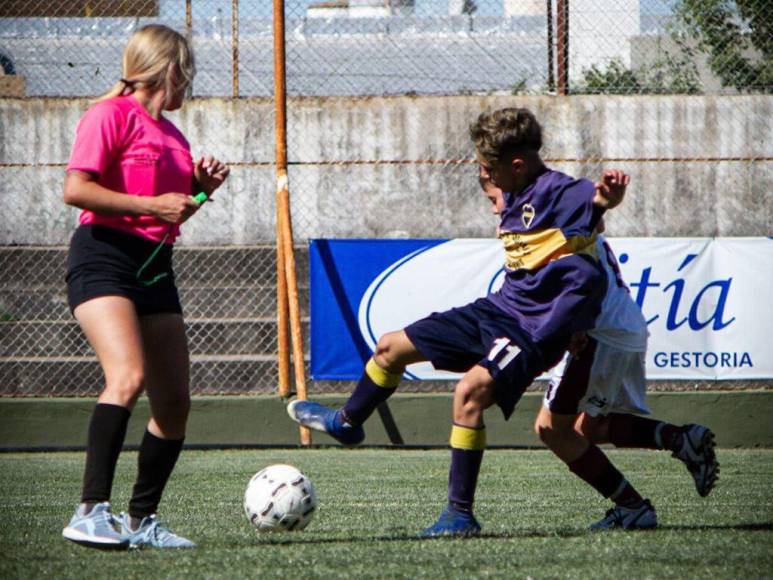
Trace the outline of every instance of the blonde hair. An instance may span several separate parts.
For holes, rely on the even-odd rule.
[[[173,95],[189,86],[195,75],[195,65],[193,53],[186,38],[176,31],[164,25],[150,24],[138,29],[130,38],[123,52],[122,69],[122,78],[106,93],[96,100],[99,101],[134,92],[138,88],[146,88],[152,91],[165,90],[165,105],[170,103]]]

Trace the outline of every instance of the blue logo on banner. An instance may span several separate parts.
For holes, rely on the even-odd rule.
[[[667,293],[672,290],[671,301],[666,320],[666,330],[672,331],[687,323],[690,329],[696,331],[700,330],[712,323],[712,329],[716,331],[724,328],[735,322],[735,316],[725,321],[724,312],[732,282],[732,278],[714,280],[702,287],[692,299],[687,316],[679,317],[679,310],[685,290],[685,279],[680,277],[663,286],[662,292]],[[648,266],[642,270],[639,280],[628,284],[632,288],[637,288],[635,299],[640,308],[644,308],[644,304],[648,289],[661,287],[662,283],[652,280],[652,266]],[[702,321],[699,317],[698,312],[704,297],[709,304],[714,304],[713,313]],[[697,254],[688,254],[676,271],[680,272],[696,258]],[[625,264],[628,260],[628,255],[622,252],[619,261]],[[648,325],[658,319],[661,315],[657,314],[646,321]]]

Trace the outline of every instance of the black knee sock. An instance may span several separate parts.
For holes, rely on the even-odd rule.
[[[183,444],[183,439],[176,440],[164,439],[155,436],[146,430],[140,447],[138,459],[138,474],[129,505],[129,514],[134,518],[140,519],[150,515],[156,513],[164,488],[175,465]]]
[[[377,365],[372,357],[367,364],[359,381],[343,408],[345,419],[353,425],[361,425],[373,413],[379,404],[386,400],[394,393],[401,378],[401,375],[390,373]]]
[[[486,435],[485,426],[477,429],[453,425],[451,439],[452,454],[449,475],[448,497],[449,503],[458,509],[472,511],[478,476],[486,443]]]
[[[672,449],[677,436],[680,432],[679,428],[666,422],[630,414],[611,413],[609,417],[609,441],[617,447],[625,448]]]
[[[124,407],[116,405],[99,403],[94,408],[89,426],[87,442],[87,453],[81,498],[82,503],[97,503],[109,500],[117,461],[124,442],[130,411]]]

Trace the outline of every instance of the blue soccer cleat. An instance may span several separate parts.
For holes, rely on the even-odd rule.
[[[111,512],[109,502],[102,502],[93,505],[88,513],[86,504],[79,505],[67,526],[63,530],[62,534],[64,538],[81,545],[100,549],[113,550],[125,550],[129,548],[129,541],[114,528],[114,517]]]
[[[458,509],[449,504],[443,511],[437,521],[433,525],[426,528],[420,533],[420,537],[427,538],[447,536],[452,537],[470,537],[480,535],[481,527],[472,513],[467,511]]]
[[[136,530],[132,530],[130,524],[130,514],[122,513],[120,517],[121,528],[124,537],[129,543],[132,549],[142,548],[146,546],[158,548],[174,548],[179,549],[194,548],[196,544],[185,538],[177,535],[171,532],[166,526],[159,522],[155,514],[143,518]]]
[[[590,531],[597,531],[617,529],[632,530],[636,530],[653,529],[657,527],[657,517],[656,512],[649,500],[645,499],[640,505],[631,508],[620,506],[616,506],[608,510],[605,517],[589,526]]]
[[[294,400],[287,406],[287,412],[292,419],[303,426],[326,433],[344,445],[351,446],[360,444],[365,438],[364,428],[360,425],[354,426],[344,420],[341,412],[326,407],[318,403],[308,401]]]

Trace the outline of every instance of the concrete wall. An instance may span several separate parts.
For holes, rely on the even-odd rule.
[[[371,163],[375,161],[426,160],[470,160],[473,156],[466,128],[481,110],[509,106],[527,106],[535,111],[546,129],[544,155],[551,165],[577,175],[597,176],[603,167],[620,167],[632,173],[633,183],[626,203],[608,217],[608,234],[615,236],[755,236],[773,233],[772,173],[773,145],[773,98],[763,95],[724,97],[464,97],[324,98],[293,99],[288,103],[290,175],[297,238],[357,236],[488,237],[495,227],[476,186],[476,169],[473,163]],[[234,164],[232,180],[205,215],[192,219],[184,228],[184,244],[245,244],[274,238],[273,103],[265,100],[200,99],[189,102],[182,111],[171,116],[191,141],[194,155],[211,152]],[[64,245],[77,220],[76,212],[61,203],[62,181],[76,123],[88,104],[85,100],[51,99],[0,99],[0,244]],[[354,165],[342,161],[365,161]]]

